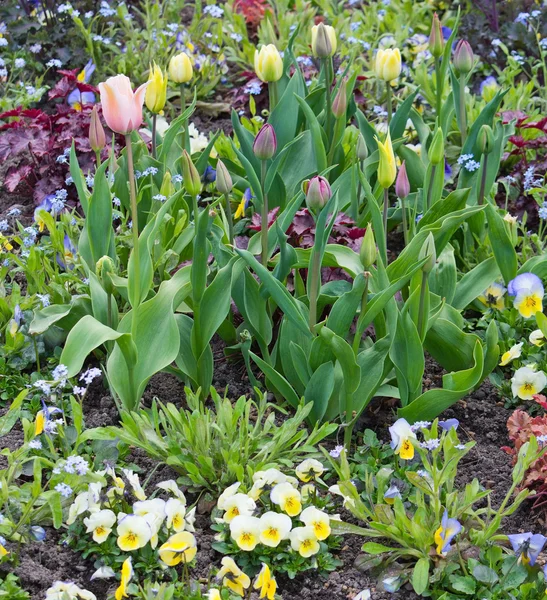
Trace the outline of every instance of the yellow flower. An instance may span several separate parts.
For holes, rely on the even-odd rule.
[[[414,446],[411,440],[416,439],[416,435],[410,426],[410,424],[403,418],[399,418],[389,429],[392,439],[391,446],[395,453],[399,455],[402,460],[412,460],[414,457]]]
[[[254,65],[255,71],[259,79],[264,82],[276,82],[283,76],[283,61],[276,47],[272,44],[260,47],[260,51],[255,50],[254,61]]]
[[[379,49],[377,52],[374,65],[374,69],[377,77],[387,82],[389,82],[400,76],[402,64],[400,50],[396,48],[394,49]]]
[[[12,250],[13,246],[8,240],[5,236],[0,235],[0,247],[2,247],[8,252]],[[43,227],[41,227],[40,231],[43,231]]]
[[[305,483],[315,479],[321,476],[325,469],[321,462],[315,459],[306,459],[296,467],[295,472],[298,478]]]
[[[237,493],[227,498],[219,508],[225,511],[223,518],[225,522],[230,523],[236,516],[251,516],[256,508],[256,504],[254,500],[245,494],[241,493]]]
[[[316,538],[320,541],[324,540],[331,534],[330,521],[329,515],[313,506],[310,506],[303,511],[300,516],[300,520],[307,526],[311,526],[313,528]]]
[[[183,531],[185,527],[185,519],[186,507],[184,502],[177,498],[170,498],[165,505],[165,513],[167,517],[167,527],[177,532]]]
[[[514,345],[507,351],[503,354],[501,360],[499,364],[500,366],[504,366],[513,360],[521,356],[521,350],[523,345],[523,341],[521,343]]]
[[[104,509],[91,513],[89,517],[84,518],[84,523],[87,528],[87,533],[93,532],[93,540],[99,544],[103,543],[108,537],[116,520],[116,516],[112,510]]]
[[[306,558],[318,553],[320,549],[320,546],[315,533],[314,527],[310,526],[300,527],[291,530],[290,537],[291,547],[303,557]]]
[[[537,329],[530,333],[529,340],[533,345],[540,347],[544,345],[545,341],[545,337],[543,333],[540,329]]]
[[[197,546],[195,537],[190,532],[181,532],[175,534],[168,539],[167,542],[160,547],[159,552],[160,559],[169,566],[174,566],[183,561],[187,563],[191,562],[194,558],[197,552]]]
[[[119,522],[117,529],[118,536],[117,543],[120,549],[124,551],[132,551],[144,547],[150,540],[152,536],[152,531],[150,525],[144,517],[133,515],[127,515]]]
[[[336,33],[333,27],[322,23],[312,26],[311,33],[312,38],[311,43],[313,55],[320,58],[325,58],[328,56],[332,56],[335,54],[337,47],[337,42]]]
[[[236,564],[232,558],[224,556],[221,562],[222,567],[216,577],[221,580],[223,585],[242,597],[244,596],[244,590],[249,588],[250,584],[250,579]]]
[[[382,187],[382,188],[387,189],[394,183],[397,174],[396,163],[390,136],[389,129],[387,135],[385,142],[381,143],[379,139],[375,138],[378,144],[379,155],[378,176],[378,181]]]
[[[270,495],[271,501],[275,504],[280,506],[282,510],[292,517],[297,515],[302,511],[301,497],[301,493],[288,482],[284,482],[276,485],[272,490]]]
[[[277,547],[282,540],[288,539],[292,524],[290,517],[284,514],[269,511],[260,516],[260,542],[265,545],[271,547]]]
[[[120,600],[125,597],[128,597],[127,591],[127,587],[133,575],[133,571],[131,558],[129,556],[124,562],[122,566],[121,573],[121,579],[120,584],[115,593],[115,600]]]
[[[514,374],[511,380],[511,382],[513,397],[517,397],[523,400],[531,400],[535,394],[539,393],[547,386],[547,377],[543,371],[536,371],[527,366],[518,369]]]
[[[498,283],[493,283],[478,298],[481,303],[490,308],[494,308],[498,310],[502,310],[505,308],[505,304],[504,295],[507,289],[502,285]]]
[[[271,574],[270,568],[264,562],[261,571],[260,571],[254,584],[254,589],[260,590],[259,599],[266,598],[269,600],[274,600],[275,595],[277,587],[277,584],[275,579]]]
[[[222,600],[222,598],[219,590],[215,588],[208,590],[207,596],[207,600]]]
[[[0,546],[0,558],[2,558],[8,554],[9,554],[9,552],[1,543]]]
[[[260,540],[260,520],[256,517],[239,515],[235,517],[230,523],[230,531],[232,539],[235,541],[239,548],[245,551],[251,551],[256,547]]]
[[[45,417],[44,412],[45,411],[41,410],[36,414],[35,423],[35,436],[39,435],[43,432],[45,423]]]
[[[155,64],[150,66],[150,73],[145,95],[145,102],[148,109],[153,113],[157,114],[162,111],[166,103],[167,83],[168,79],[166,74]]]
[[[191,60],[187,53],[181,52],[171,58],[168,69],[169,77],[174,83],[187,83],[192,79],[193,73],[193,69]]]

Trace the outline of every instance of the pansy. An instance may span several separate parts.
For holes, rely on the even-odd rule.
[[[392,484],[386,491],[384,494],[384,499],[386,503],[391,505],[394,504],[397,498],[402,499],[401,493],[399,489],[396,485]]]
[[[499,283],[492,283],[477,299],[483,304],[489,308],[494,308],[498,310],[502,310],[505,308],[505,304],[504,295],[507,290],[504,286]]]
[[[77,250],[67,234],[65,234],[63,241],[63,255],[57,253],[56,257],[56,261],[59,266],[65,270],[70,270],[74,269],[74,264],[73,264],[77,254]]]
[[[303,511],[300,516],[300,520],[307,526],[313,527],[316,538],[320,541],[324,540],[331,534],[330,520],[329,515],[313,506],[310,506]]]
[[[253,197],[252,193],[250,188],[246,188],[241,201],[239,204],[237,209],[234,214],[234,219],[238,219],[245,216],[245,212],[248,208]]]
[[[143,490],[141,486],[138,474],[128,469],[123,469],[122,472],[126,478],[130,485],[136,498],[140,501],[146,500],[146,495]]]
[[[270,498],[273,503],[280,506],[282,510],[292,517],[297,515],[302,511],[301,496],[299,491],[292,486],[290,482],[285,482],[276,485],[271,491]]]
[[[510,296],[514,297],[513,305],[519,312],[522,317],[529,318],[542,311],[543,307],[542,303],[544,294],[544,287],[539,277],[532,273],[522,273],[508,283],[508,292]]]
[[[277,469],[271,468],[264,471],[258,471],[252,475],[253,485],[248,495],[255,500],[259,498],[262,492],[266,489],[270,489],[277,484],[287,481],[287,476]]]
[[[193,560],[197,552],[197,546],[195,537],[190,532],[179,532],[170,537],[159,549],[159,556],[162,561],[169,566],[175,566],[182,562],[188,563]]]
[[[529,342],[534,345],[540,347],[544,345],[545,341],[545,337],[543,333],[540,329],[535,329],[537,330],[532,331],[529,336]]]
[[[46,590],[46,600],[96,600],[95,594],[81,588],[72,582],[66,582],[56,581],[51,587]]]
[[[225,505],[226,500],[235,495],[241,485],[241,482],[236,482],[224,490],[218,499],[217,503],[217,507],[222,510],[226,510]]]
[[[254,500],[245,494],[241,493],[237,493],[224,501],[222,507],[225,511],[223,518],[225,522],[229,523],[238,516],[251,516],[256,508],[256,504]]]
[[[6,541],[1,535],[0,538],[0,558],[2,558],[10,553],[9,552],[5,547]]]
[[[291,518],[287,515],[271,511],[268,511],[261,516],[259,525],[260,533],[260,542],[265,545],[271,547],[277,547],[282,540],[288,539],[292,524]]]
[[[165,504],[165,513],[167,517],[166,525],[170,529],[172,528],[175,532],[179,532],[185,529],[185,520],[186,506],[184,502],[177,498],[170,498]]]
[[[221,562],[221,568],[217,575],[217,578],[222,581],[223,586],[228,588],[243,598],[246,589],[248,589],[250,585],[250,579],[236,564],[232,558],[225,556]]]
[[[531,400],[535,394],[537,394],[543,390],[547,384],[547,377],[543,371],[535,371],[531,368],[526,366],[518,369],[514,374],[511,380],[511,385],[513,397],[517,397],[523,400]]]
[[[402,460],[410,460],[414,458],[414,446],[412,440],[416,440],[416,435],[409,423],[403,418],[399,418],[389,429],[391,436],[391,446],[395,453],[399,455]]]
[[[144,547],[150,540],[153,533],[149,523],[145,517],[134,515],[127,515],[122,518],[117,527],[118,538],[117,543],[120,549],[124,551],[132,551]]]
[[[85,105],[91,105],[95,104],[96,98],[95,93],[88,91],[82,91],[81,92],[79,88],[75,88],[67,97],[67,102],[76,112],[81,112]]]
[[[500,366],[504,366],[513,360],[520,357],[523,344],[523,342],[514,345],[507,351],[502,355],[501,360],[499,364]]]
[[[315,459],[309,459],[305,460],[296,467],[295,472],[298,478],[305,483],[307,483],[312,480],[314,480],[321,476],[325,469],[321,462]]]
[[[42,211],[50,213],[52,209],[52,202],[55,196],[54,194],[49,194],[43,198],[39,205],[35,208],[34,213],[34,220],[38,227],[40,232],[44,231],[46,225],[42,215],[41,216]]]
[[[439,421],[439,427],[445,431],[449,431],[452,429],[457,430],[459,426],[459,422],[457,418],[453,418],[443,421]]]
[[[519,563],[522,563],[526,565],[534,566],[538,556],[547,542],[547,538],[540,534],[533,534],[530,532],[525,533],[508,535],[508,539],[515,553],[517,554]]]
[[[116,516],[112,510],[104,509],[92,513],[86,518],[83,521],[87,528],[87,533],[93,532],[93,540],[99,544],[103,543],[108,537],[116,520]]]
[[[267,600],[274,600],[277,587],[276,579],[272,575],[269,566],[262,562],[262,568],[258,575],[254,584],[254,589],[259,590],[259,599],[267,598]]]
[[[241,550],[247,551],[251,551],[256,547],[260,540],[261,526],[260,521],[257,517],[238,515],[230,523],[230,533],[232,538]]]
[[[292,549],[298,552],[302,557],[306,558],[318,553],[320,549],[320,545],[315,534],[315,529],[311,526],[306,526],[304,527],[298,527],[293,529],[290,534],[290,540]]]
[[[435,542],[437,546],[437,552],[440,556],[446,554],[451,548],[450,544],[454,537],[461,531],[462,527],[458,520],[449,518],[447,510],[445,510],[442,519],[440,527],[436,531],[434,535]]]
[[[115,600],[122,600],[122,598],[128,597],[127,590],[128,585],[133,575],[132,559],[129,557],[123,562],[121,572],[121,577],[120,584],[116,590],[115,595]]]

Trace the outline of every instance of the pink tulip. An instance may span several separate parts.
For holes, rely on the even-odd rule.
[[[99,83],[99,88],[104,118],[111,130],[124,135],[139,128],[142,123],[142,109],[145,97],[145,93],[148,83],[143,84],[134,93],[132,89],[130,79],[126,76],[121,74],[110,78],[105,82]]]

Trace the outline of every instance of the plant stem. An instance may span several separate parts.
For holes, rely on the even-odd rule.
[[[96,158],[96,169],[98,169],[101,164],[101,151],[97,149],[95,152]]]
[[[364,331],[363,322],[368,300],[368,295],[369,279],[370,273],[365,272],[365,286],[362,297],[361,302],[361,307],[359,317],[356,326],[356,330],[355,335],[353,341],[353,350],[355,355],[357,356],[362,336]]]
[[[403,232],[405,247],[408,245],[408,233],[407,218],[405,200],[404,198],[400,198],[401,203],[402,219]]]
[[[386,102],[387,112],[387,119],[388,125],[391,123],[393,110],[392,101],[392,94],[391,83],[388,81],[386,81],[386,92],[387,98]]]
[[[277,105],[279,100],[278,95],[278,86],[277,82],[271,82],[268,84],[269,98],[269,108],[270,114],[274,110]]]
[[[354,220],[357,220],[358,216],[360,200],[361,198],[362,188],[361,173],[363,170],[364,164],[364,160],[360,160],[358,164],[357,170],[358,176],[357,199],[357,202],[356,209],[354,217],[353,215]]]
[[[387,260],[387,229],[388,215],[389,201],[388,194],[388,190],[386,187],[384,190],[383,217],[384,239],[385,244],[386,258]]]
[[[111,293],[107,293],[107,323],[108,327],[112,328],[112,308],[111,303],[112,299],[112,295]]]
[[[157,155],[156,139],[157,123],[157,115],[154,113],[152,117],[152,157],[155,159]]]
[[[263,198],[261,218],[261,242],[262,254],[261,252],[263,266],[267,267],[268,257],[268,199],[267,194],[265,191],[265,182],[267,171],[267,161],[263,160],[261,163],[261,185],[263,194]]]
[[[319,291],[321,284],[321,274],[320,270],[321,268],[320,253],[314,243],[313,254],[313,261],[311,266],[310,281],[309,308],[309,325],[312,332],[317,320],[317,302]]]
[[[467,135],[467,117],[466,113],[465,90],[465,76],[463,73],[460,77],[459,102],[459,107],[461,126],[461,145],[463,149],[465,143]]]
[[[442,106],[442,93],[441,70],[441,58],[436,58],[435,61],[436,85],[436,112],[439,119],[440,124],[440,115]]]
[[[37,371],[39,374],[41,370],[40,363],[39,353],[37,344],[36,337],[35,335],[32,336],[35,355],[37,367]]]
[[[483,205],[484,203],[485,190],[487,170],[488,164],[488,155],[484,153],[484,159],[482,168],[481,179],[480,187],[478,197],[478,205]]]
[[[186,108],[184,83],[180,83],[180,95],[181,111],[181,115],[183,114]],[[182,136],[182,148],[186,150],[187,134],[187,120],[183,120],[182,127],[183,127]]]
[[[331,87],[332,83],[331,68],[332,66],[330,57],[328,57],[323,59],[323,63],[325,72],[326,92],[326,129],[327,139],[329,143],[331,139],[332,117],[332,92]]]
[[[192,207],[193,213],[194,222],[197,226],[197,221],[199,212],[197,194],[196,196],[192,196],[192,203],[193,209]]]
[[[424,326],[425,314],[424,316],[425,302],[425,298],[426,290],[427,286],[428,274],[422,271],[422,279],[420,293],[418,313],[418,319],[417,330],[420,337],[423,340],[425,336],[422,335],[422,330]]]
[[[426,199],[426,208],[425,213],[431,206],[431,200],[432,188],[434,184],[437,165],[432,165],[431,174],[428,184],[427,196]]]
[[[136,187],[134,173],[134,167],[132,147],[130,134],[126,134],[126,147],[130,195],[130,202],[132,222],[133,250],[135,261],[135,269],[133,273],[135,281],[135,288],[137,291],[137,300],[136,305],[132,307],[133,311],[131,327],[131,333],[134,341],[137,330],[137,312],[141,301],[140,276],[140,259],[139,238],[138,213]]]
[[[224,194],[225,202],[225,210],[228,222],[228,235],[230,244],[233,244],[234,239],[233,230],[233,220],[231,207],[228,193]]]

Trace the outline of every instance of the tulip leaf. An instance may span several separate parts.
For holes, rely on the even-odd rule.
[[[275,131],[278,145],[278,149],[283,150],[286,145],[292,141],[295,136],[299,113],[298,104],[295,100],[295,96],[303,97],[306,91],[305,85],[300,77],[293,76],[286,87],[278,103],[271,113],[268,119],[268,123],[272,125]]]
[[[463,310],[496,280],[500,273],[494,256],[489,258],[480,263],[464,275],[457,284],[453,299],[451,305],[455,308]]]
[[[486,209],[486,215],[488,223],[488,236],[490,240],[493,253],[506,285],[517,276],[518,263],[516,251],[508,235],[505,223],[503,219],[492,205],[487,204]]]
[[[87,215],[88,203],[89,197],[90,195],[86,186],[82,171],[79,165],[76,152],[74,139],[73,138],[71,146],[69,163],[70,173],[78,195],[78,198],[82,206],[84,214]]]
[[[34,335],[41,334],[48,330],[51,326],[56,325],[64,329],[70,330],[83,316],[92,314],[91,302],[88,296],[74,296],[70,304],[52,304],[42,309],[34,311],[34,316],[29,328],[29,334]]]
[[[274,368],[252,352],[249,352],[252,359],[258,366],[265,375],[271,384],[293,408],[297,408],[300,401],[296,393],[287,380],[277,371]]]
[[[425,361],[422,346],[422,342],[415,325],[408,310],[399,314],[394,337],[389,356],[395,368],[401,397],[401,403],[404,407],[413,400],[421,386],[425,365]]]
[[[313,423],[322,421],[327,410],[328,405],[334,390],[335,381],[334,374],[334,367],[333,363],[329,361],[320,365],[310,378],[305,390],[304,395],[306,403],[311,402],[312,406],[309,416],[309,420]]]
[[[295,94],[295,96],[306,118],[313,142],[313,151],[317,167],[317,172],[322,172],[327,169],[328,165],[325,147],[323,141],[323,131],[316,116],[303,98]]]

